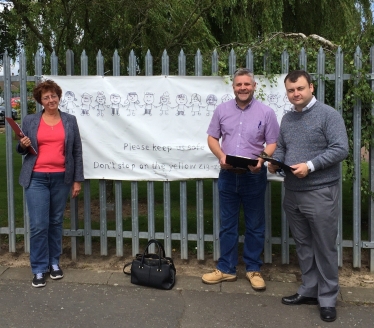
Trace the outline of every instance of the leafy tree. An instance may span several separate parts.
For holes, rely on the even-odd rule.
[[[160,58],[165,48],[170,56],[175,58],[183,48],[191,67],[195,53],[198,48],[204,53],[210,53],[216,47],[231,47],[239,44],[246,45],[256,42],[275,32],[292,32],[321,35],[325,38],[336,41],[350,30],[359,33],[364,19],[369,25],[372,21],[370,5],[374,1],[366,0],[229,0],[55,0],[2,0],[1,4],[6,9],[0,12],[0,23],[1,33],[5,35],[8,43],[0,44],[13,55],[21,48],[25,49],[28,59],[28,64],[32,65],[32,55],[40,46],[48,54],[54,50],[60,61],[61,72],[63,72],[65,52],[70,48],[77,57],[75,63],[79,64],[78,57],[84,49],[90,58],[95,57],[99,49],[108,63],[108,69],[112,69],[110,61],[116,49],[123,60],[121,74],[126,74],[126,59],[132,49],[138,57],[141,71],[148,48],[154,57],[156,74],[160,73]],[[89,74],[95,74],[96,66],[94,60],[89,60]],[[171,73],[176,73],[176,60],[172,60],[170,69]]]
[[[8,25],[4,19],[3,20],[3,15],[0,15],[0,53],[3,54],[7,49],[9,56],[14,57],[16,56],[17,52],[17,41],[15,37],[14,38],[10,32],[10,29]],[[8,8],[4,8],[3,12],[4,16],[8,14]],[[1,59],[2,61],[2,57],[1,55]]]

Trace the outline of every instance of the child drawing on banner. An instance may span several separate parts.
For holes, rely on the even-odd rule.
[[[282,107],[279,103],[278,105],[278,99],[282,96],[277,93],[275,94],[268,94],[267,97],[268,102],[268,106],[272,108],[277,116],[278,118],[282,113],[280,112]]]
[[[139,106],[138,96],[136,92],[129,92],[127,96],[127,100],[125,101],[124,106],[125,106],[127,111],[128,111],[128,115],[126,116],[131,116],[129,115],[135,116],[135,113],[138,108],[136,107]]]
[[[81,114],[82,116],[86,115],[89,116],[90,114],[89,112],[91,108],[92,97],[93,96],[87,93],[83,93],[81,97]]]
[[[75,114],[75,109],[79,108],[79,105],[74,102],[78,100],[75,98],[75,94],[71,91],[67,91],[64,96],[64,98],[60,104],[62,110],[63,110],[67,113],[73,114],[74,112]]]
[[[120,116],[119,110],[122,105],[120,104],[121,100],[121,98],[119,94],[114,93],[110,95],[110,100],[111,104],[110,105],[111,110],[111,114],[113,117],[116,113],[117,116]]]
[[[192,112],[192,116],[199,115],[201,115],[201,96],[198,94],[197,93],[193,93],[191,96],[191,102],[188,104],[192,107],[191,112]]]
[[[145,111],[143,115],[149,114],[151,117],[152,113],[151,114],[152,109],[154,100],[154,93],[149,92],[145,92],[144,97],[144,105]]]
[[[169,106],[170,102],[170,97],[168,91],[164,92],[162,96],[160,97],[160,101],[159,105],[155,106],[157,105],[153,106],[156,108],[160,108],[160,116],[164,114],[167,115],[168,115]]]
[[[184,117],[185,113],[185,109],[189,107],[191,107],[187,105],[188,100],[186,95],[184,94],[178,94],[176,97],[177,106],[172,108],[178,109],[177,110],[176,116],[183,115]]]
[[[221,101],[223,103],[228,101],[234,98],[233,97],[233,96],[229,94],[224,94],[226,95],[222,96]]]
[[[208,95],[206,100],[207,106],[206,108],[207,112],[206,116],[210,116],[210,114],[213,114],[214,110],[215,110],[217,101],[217,97],[213,94],[209,94],[211,95]]]
[[[287,95],[286,93],[283,99],[284,104],[283,105],[283,115],[290,111],[291,111],[292,104],[290,102],[287,96]]]
[[[97,116],[104,116],[104,113],[103,113],[106,107],[108,107],[109,106],[105,105],[106,101],[106,97],[104,93],[99,91],[97,94],[96,98],[95,102],[96,100],[97,105],[93,107],[93,108],[97,110]]]

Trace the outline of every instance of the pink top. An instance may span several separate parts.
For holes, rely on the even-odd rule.
[[[45,123],[43,119],[41,119],[37,134],[38,150],[38,155],[33,171],[38,172],[65,172],[65,132],[64,127],[61,119],[55,126],[50,126]]]

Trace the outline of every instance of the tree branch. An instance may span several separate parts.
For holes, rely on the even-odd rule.
[[[201,10],[197,15],[193,21],[187,26],[187,24],[193,17],[200,7],[200,1],[197,3],[194,9],[188,18],[183,25],[181,29],[177,35],[173,37],[169,44],[167,48],[171,48],[175,46],[180,43],[180,40],[184,38],[196,23],[202,16],[204,14],[210,10],[217,1],[218,0],[212,0],[210,4],[206,7]]]

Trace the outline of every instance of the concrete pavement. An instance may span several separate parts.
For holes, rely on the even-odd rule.
[[[246,279],[239,279],[235,282],[207,285],[202,283],[200,277],[177,275],[177,281],[173,290],[165,291],[131,285],[129,277],[120,272],[64,269],[64,279],[56,281],[47,278],[47,286],[43,288],[32,288],[31,283],[32,276],[29,268],[0,267],[0,327],[147,327],[179,327],[183,328],[204,327],[311,327],[372,327],[374,320],[374,289],[342,287],[337,306],[338,317],[335,322],[327,323],[320,319],[318,306],[303,305],[299,306],[286,306],[280,303],[281,296],[294,294],[298,287],[297,283],[267,281],[267,290],[262,292],[255,292]]]

